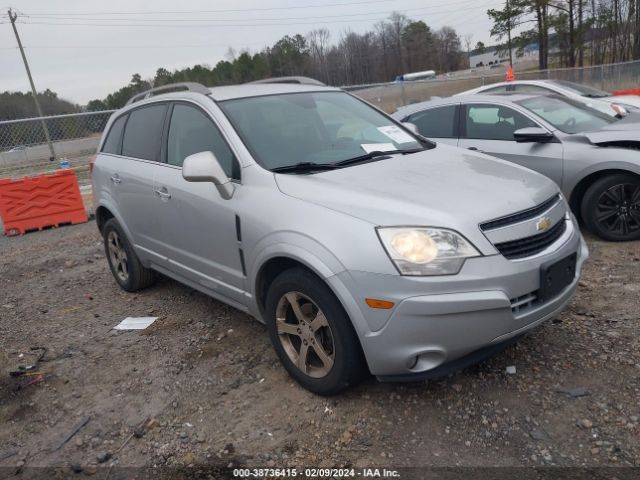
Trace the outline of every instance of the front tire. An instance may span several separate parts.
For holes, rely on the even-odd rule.
[[[266,324],[272,344],[285,369],[304,388],[320,395],[333,395],[339,393],[360,382],[368,373],[359,341],[348,316],[340,303],[328,286],[312,273],[300,268],[295,268],[279,274],[272,283],[267,293],[265,314]]]
[[[143,266],[125,235],[123,230],[115,218],[111,218],[105,224],[103,230],[103,236],[106,254],[110,269],[118,285],[125,291],[132,292],[145,288],[153,284],[156,279],[156,272]]]
[[[612,174],[599,179],[588,188],[583,198],[581,208],[581,214],[587,228],[602,239],[610,241],[627,241],[640,239],[640,177],[628,174]]]

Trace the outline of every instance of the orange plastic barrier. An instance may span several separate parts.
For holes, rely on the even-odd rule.
[[[88,217],[82,200],[74,170],[62,170],[52,174],[48,174],[32,177],[26,177],[20,180],[0,179],[0,216],[3,222],[6,235],[23,234],[30,230],[40,230],[47,227],[56,227],[63,224],[75,224],[87,222]]]
[[[636,88],[634,89],[630,89],[613,91],[612,93],[617,96],[624,95],[640,95],[640,88]]]

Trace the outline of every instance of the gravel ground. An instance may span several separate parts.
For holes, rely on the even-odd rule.
[[[379,384],[373,379],[338,397],[317,397],[294,384],[278,363],[263,326],[250,317],[166,278],[148,290],[133,295],[120,290],[110,275],[95,222],[0,239],[0,466],[7,472],[38,466],[83,469],[84,475],[103,472],[111,466],[238,466],[261,467],[314,466],[319,467],[495,466],[640,467],[640,306],[640,242],[613,245],[588,238],[591,254],[576,297],[560,317],[541,326],[512,347],[481,364],[444,379],[412,384]],[[25,386],[27,380],[8,377],[8,370],[35,361],[33,346],[48,348],[37,369],[46,373],[43,382]],[[117,332],[111,328],[126,316],[159,316],[154,324],[144,331]],[[90,419],[67,443],[59,444],[78,425]]]

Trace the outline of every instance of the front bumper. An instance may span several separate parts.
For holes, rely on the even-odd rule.
[[[567,241],[551,253],[528,259],[511,261],[499,255],[468,259],[460,273],[454,276],[426,277],[408,277],[345,271],[337,276],[352,297],[362,299],[347,308],[352,319],[365,317],[366,329],[360,322],[359,336],[371,373],[388,381],[393,376],[421,375],[484,348],[501,344],[556,316],[570,300],[576,290],[582,266],[588,255],[588,250],[574,220],[568,220],[571,231]],[[576,274],[572,283],[555,297],[544,302],[537,302],[534,296],[540,285],[540,269],[542,264],[559,260],[577,252]],[[367,297],[379,298],[396,302],[393,310],[377,310],[368,308],[364,302]],[[358,312],[353,310],[357,303]]]

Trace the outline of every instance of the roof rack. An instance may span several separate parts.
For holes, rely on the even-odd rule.
[[[186,90],[192,92],[208,95],[211,91],[202,84],[194,82],[182,82],[180,83],[176,83],[164,85],[150,89],[135,95],[128,100],[126,104],[127,105],[149,98],[152,96],[163,93],[167,93],[178,90]]]
[[[279,77],[269,78],[248,82],[250,84],[275,84],[279,83],[292,84],[302,84],[307,85],[326,86],[325,84],[315,79],[309,77],[301,76],[285,76],[283,77]]]

